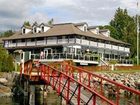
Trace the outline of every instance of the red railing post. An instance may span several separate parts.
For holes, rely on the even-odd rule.
[[[42,71],[42,67],[41,64],[39,68],[41,72],[41,77],[42,79],[42,75],[43,69]]]
[[[44,79],[46,79],[46,66],[44,64]]]
[[[48,77],[47,80],[48,78],[48,83],[50,83],[50,68],[49,65],[47,71],[48,69]]]
[[[91,81],[90,82],[91,78],[90,80],[91,76],[91,74],[89,72],[88,77],[88,86],[90,89],[90,85]]]
[[[120,89],[118,85],[117,87],[116,96],[117,94],[116,99],[116,105],[119,105],[120,96],[119,95]]]
[[[70,92],[69,94],[70,88],[70,79],[68,78],[67,91],[67,96],[66,101],[67,105],[69,101],[69,96]]]
[[[61,86],[61,73],[59,79],[59,83],[58,92],[60,96]]]
[[[81,82],[81,71],[79,70],[78,69],[79,73],[79,82]]]
[[[100,92],[102,96],[103,94],[103,83],[102,85],[103,81],[101,78],[100,89],[102,90]]]
[[[93,98],[93,105],[96,105],[96,95],[94,93]]]
[[[54,84],[55,80],[54,82],[55,78],[55,73],[56,72],[52,71],[52,78],[53,76],[52,81],[53,83],[52,84],[54,90]]]
[[[77,105],[80,105],[80,101],[81,89],[81,85],[79,83],[78,92],[77,101]]]

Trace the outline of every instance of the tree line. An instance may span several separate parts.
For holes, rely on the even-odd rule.
[[[133,58],[134,61],[136,61],[137,49],[137,22],[136,18],[137,20],[136,16],[130,16],[127,11],[127,9],[124,9],[118,8],[115,13],[114,17],[113,18],[110,22],[109,25],[102,26],[101,28],[106,28],[110,30],[111,32],[111,37],[116,38],[114,39],[120,40],[127,43],[131,44],[130,49],[131,52],[130,57]],[[140,16],[139,18],[139,23],[140,21]],[[139,54],[140,56],[140,51]],[[139,43],[140,45],[140,42]]]

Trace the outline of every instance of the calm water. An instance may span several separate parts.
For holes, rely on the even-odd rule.
[[[37,92],[36,97],[36,105],[60,105],[60,97],[57,96],[56,92],[53,91],[52,93],[48,93],[47,97],[46,98],[45,97],[43,102],[43,98],[42,92]],[[1,97],[0,100],[0,105],[28,105],[26,101],[27,101],[27,99],[26,97],[22,98],[24,97],[20,97],[20,99],[15,99],[11,97],[7,98],[9,97]],[[122,99],[120,103],[120,105],[127,105],[129,104],[124,102],[127,100],[123,99]],[[135,103],[136,105],[138,104],[136,103]],[[132,105],[131,103],[130,105]]]
[[[36,105],[60,105],[60,96],[59,98],[55,92],[49,93],[48,94],[46,98],[44,98],[44,102],[43,103],[43,98],[41,94],[42,94],[42,92],[38,92],[40,93],[37,93]],[[1,97],[0,100],[0,105],[28,105],[27,102],[27,100],[25,96],[24,98],[22,97],[18,99],[17,99],[10,97]]]

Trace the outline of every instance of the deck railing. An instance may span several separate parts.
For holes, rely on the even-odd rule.
[[[39,55],[41,54],[31,54],[31,58],[34,59],[46,59],[51,60],[51,59],[53,60],[58,59],[56,60],[62,59],[66,59],[66,60],[70,59],[68,60],[72,59],[79,60],[94,61],[98,61],[99,55],[97,54],[90,54],[92,55],[85,54],[81,54],[67,53],[48,53],[48,54],[41,56]]]

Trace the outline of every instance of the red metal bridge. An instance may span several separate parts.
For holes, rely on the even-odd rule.
[[[58,95],[64,97],[62,98],[66,100],[66,104],[71,105],[140,105],[140,91],[126,86],[122,84],[120,84],[107,78],[102,77],[98,75],[83,69],[69,64],[65,62],[66,63],[60,63],[57,67],[37,62],[32,62],[34,61],[30,60],[26,62],[25,61],[24,66],[21,66],[20,74],[28,79],[28,80],[33,81],[43,81],[45,85],[48,85],[52,87],[56,91]]]

